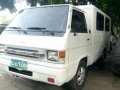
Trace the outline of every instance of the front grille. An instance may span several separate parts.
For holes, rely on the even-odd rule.
[[[34,74],[30,71],[23,70],[19,70],[15,68],[9,67],[9,71],[16,72],[14,73],[19,73],[25,75],[32,76]]]
[[[11,54],[16,55],[30,57],[35,58],[39,58],[44,57],[44,54],[38,54],[40,53],[36,50],[31,50],[25,49],[15,48],[7,47],[7,49],[5,50],[7,54]]]

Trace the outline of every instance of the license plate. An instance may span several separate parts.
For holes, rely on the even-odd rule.
[[[22,70],[27,70],[28,63],[25,61],[13,59],[11,59],[11,63],[10,66],[17,69]]]

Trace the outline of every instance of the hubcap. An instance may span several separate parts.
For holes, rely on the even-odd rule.
[[[77,74],[77,81],[78,85],[82,85],[84,81],[85,77],[85,68],[84,67],[80,67]]]

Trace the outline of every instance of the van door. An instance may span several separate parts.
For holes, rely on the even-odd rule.
[[[91,44],[92,46],[91,38],[92,40],[91,36],[91,32],[88,32],[87,27],[86,21],[84,13],[78,10],[73,9],[72,15],[71,30],[69,37],[69,46],[68,44],[69,48],[69,64],[71,63],[72,67],[72,69],[75,69],[76,68],[77,64],[76,66],[75,63],[78,64],[79,64],[79,61],[83,58],[87,56],[88,60],[88,65],[90,64],[91,60],[92,51],[92,47]],[[74,62],[74,65],[72,65],[73,64]],[[75,68],[73,68],[74,66]]]

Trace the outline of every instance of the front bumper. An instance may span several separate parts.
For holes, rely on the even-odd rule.
[[[7,59],[9,58],[3,57],[1,54],[0,57],[0,69],[12,74],[18,76],[34,80],[43,82],[56,85],[59,86],[60,86],[67,82],[67,69],[65,68],[57,69],[59,68],[52,68],[48,66],[33,64],[34,63],[29,63],[29,60],[28,62],[28,66],[27,71],[28,71],[32,72],[32,76],[26,75],[19,73],[14,72],[9,70],[10,64],[11,62],[11,58]],[[54,83],[48,82],[48,78],[52,78],[54,79]]]

